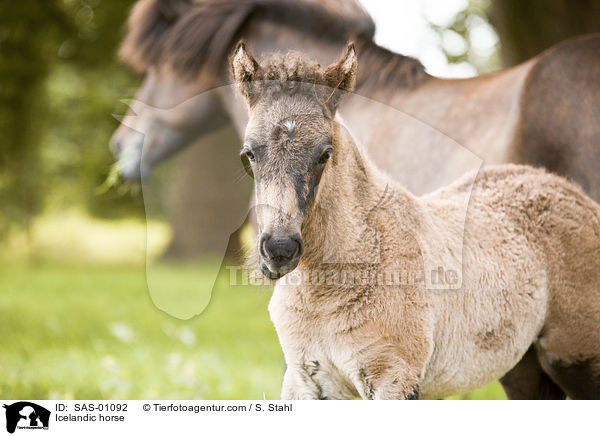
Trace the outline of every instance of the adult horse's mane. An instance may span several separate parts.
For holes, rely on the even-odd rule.
[[[143,72],[153,65],[168,64],[181,76],[193,76],[206,67],[215,73],[219,73],[230,50],[239,38],[240,31],[246,22],[254,16],[324,38],[343,43],[350,39],[355,39],[361,57],[367,58],[360,63],[363,67],[358,78],[357,86],[384,83],[394,77],[409,85],[416,82],[415,78],[425,76],[423,67],[418,60],[396,54],[378,46],[372,41],[375,31],[375,24],[369,15],[359,6],[349,12],[316,2],[301,0],[141,0],[135,5],[128,22],[128,32],[121,47],[120,56],[136,71]]]

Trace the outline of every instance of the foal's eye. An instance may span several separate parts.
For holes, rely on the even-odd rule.
[[[255,157],[251,150],[247,148],[243,148],[240,154],[244,157],[245,156],[250,162],[254,163],[255,159]]]
[[[251,150],[247,148],[243,148],[241,152],[240,153],[241,160],[245,170],[250,177],[253,177],[252,165],[255,161],[255,157]]]
[[[321,155],[318,162],[321,164],[325,164],[333,155],[333,153],[334,153],[332,148],[329,148],[325,150]]]

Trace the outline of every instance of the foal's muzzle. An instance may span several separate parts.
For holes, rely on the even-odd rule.
[[[260,265],[263,273],[270,278],[277,279],[292,271],[297,265],[303,253],[304,249],[302,238],[299,234],[287,235],[274,235],[267,233],[262,233],[259,243]]]

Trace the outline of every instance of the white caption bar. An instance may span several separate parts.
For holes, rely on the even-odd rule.
[[[184,434],[287,435],[337,435],[418,434],[502,435],[513,434],[579,434],[597,431],[598,402],[565,401],[561,402],[528,402],[428,401],[380,402],[348,401],[167,401],[163,400],[109,401],[69,401],[1,400],[3,405],[0,434],[32,435],[78,435]]]

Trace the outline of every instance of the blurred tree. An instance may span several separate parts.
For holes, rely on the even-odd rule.
[[[466,63],[472,66],[479,73],[485,73],[501,69],[501,64],[498,52],[498,39],[493,28],[488,24],[488,16],[490,8],[490,0],[468,0],[464,8],[458,11],[453,20],[443,24],[429,23],[430,27],[438,33],[440,46],[447,59],[449,64],[461,64]]]
[[[9,223],[21,222],[27,225],[31,218],[40,210],[43,187],[40,182],[39,175],[41,165],[37,148],[40,138],[41,120],[34,115],[44,107],[45,97],[43,82],[49,71],[51,60],[47,53],[56,51],[59,41],[74,32],[74,28],[65,13],[57,2],[23,2],[1,2],[0,7],[0,128],[3,140],[0,144],[0,201],[3,205],[0,209],[0,236],[8,231]]]
[[[524,61],[538,54],[547,48],[561,41],[578,35],[600,31],[600,1],[596,0],[500,0],[492,0],[492,6],[490,14],[490,21],[500,35],[502,60],[505,66],[510,66]]]
[[[118,216],[123,213],[143,214],[141,195],[134,195],[135,202],[113,189],[104,195],[96,195],[97,189],[108,173],[113,160],[107,147],[108,139],[118,123],[111,116],[119,99],[134,92],[135,81],[119,66],[114,53],[122,35],[122,27],[133,0],[55,0],[35,1],[28,0],[17,2],[1,2],[0,7],[0,127],[2,131],[0,148],[0,238],[16,225],[25,226],[50,202],[81,204],[96,213],[106,216]]]

